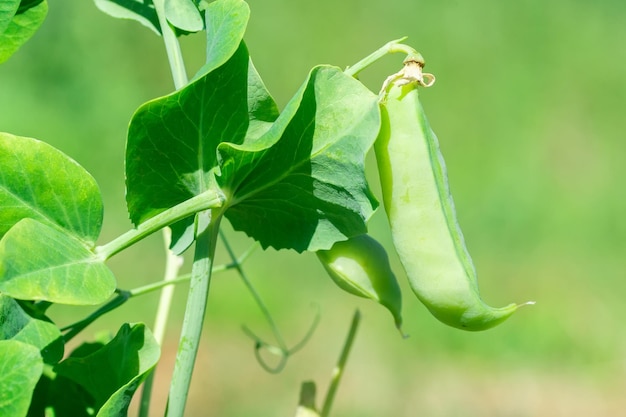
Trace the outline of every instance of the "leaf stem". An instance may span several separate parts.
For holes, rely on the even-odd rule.
[[[353,77],[357,76],[360,72],[379,60],[380,59],[390,53],[403,53],[415,57],[421,57],[421,55],[413,48],[407,45],[399,43],[407,39],[407,36],[399,39],[393,40],[384,45],[376,51],[361,60],[352,66],[348,67],[344,72],[346,74]]]
[[[336,392],[340,383],[351,348],[352,347],[361,317],[360,311],[357,309],[354,313],[349,332],[345,342],[339,359],[333,371],[331,382],[326,395],[320,416],[321,417],[328,417],[333,403]]]
[[[123,250],[153,233],[177,221],[202,211],[221,207],[224,201],[224,196],[213,190],[208,190],[152,217],[145,221],[135,228],[125,233],[107,244],[97,247],[95,251],[104,261]]]
[[[214,210],[198,213],[195,224],[207,224],[199,219],[204,216],[209,217],[208,226],[203,230],[196,230],[196,243],[189,291],[178,350],[171,382],[166,413],[166,417],[183,417],[195,361],[200,342],[201,333],[208,299],[212,266],[217,242],[221,213]]]

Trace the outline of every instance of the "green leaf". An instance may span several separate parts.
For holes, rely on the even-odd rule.
[[[14,15],[3,31],[0,31],[0,63],[4,62],[20,48],[23,44],[27,42],[38,29],[44,21],[47,14],[48,6],[45,0],[23,11]],[[12,3],[4,10],[0,10],[0,29],[6,24],[6,17],[11,13],[7,10],[12,7]],[[1,9],[5,8],[1,5]]]
[[[197,78],[224,64],[235,52],[239,46],[242,40],[246,29],[250,14],[250,10],[248,4],[242,0],[216,0],[208,5],[205,11],[207,45],[206,62],[194,77]]]
[[[77,357],[71,357],[55,366],[54,370],[59,375],[69,379],[81,385],[95,400],[95,409],[99,410],[97,416],[102,417],[125,416],[133,394],[147,375],[157,363],[160,353],[160,348],[149,330],[142,324],[124,324],[120,329],[114,339],[100,349],[85,356]]]
[[[20,4],[20,0],[2,0],[0,3],[0,35],[4,32],[12,20],[18,9]]]
[[[249,141],[256,140],[270,128],[278,116],[279,112],[275,102],[260,77],[250,59],[248,70],[248,101],[249,123],[245,141]],[[194,219],[192,217],[172,224],[172,243],[170,248],[175,254],[180,254],[186,250],[193,242],[195,238],[194,227]]]
[[[117,18],[134,20],[140,23],[156,33],[157,35],[161,35],[161,31],[157,13],[154,7],[152,0],[94,0],[98,9],[111,16]]]
[[[44,300],[57,303],[80,305],[98,304],[107,300],[113,293],[116,285],[114,276],[101,259],[96,256],[79,240],[58,229],[32,219],[26,218],[17,223],[0,241],[0,292],[17,299],[30,300]]]
[[[101,230],[103,211],[102,201],[99,189],[93,177],[73,160],[58,150],[47,144],[31,138],[20,137],[5,133],[0,133],[0,212],[0,238],[4,235],[11,227],[23,218],[32,218],[49,225],[60,227],[92,247]]]
[[[219,146],[222,172],[219,182],[227,197],[229,207],[225,214],[235,229],[243,231],[260,242],[263,247],[292,248],[299,252],[307,250],[329,249],[334,242],[367,232],[366,223],[378,204],[368,187],[364,172],[364,159],[379,131],[380,119],[377,97],[360,83],[333,67],[321,66],[312,70],[307,81],[290,102],[267,133],[257,140],[250,140],[242,144],[224,143]]]
[[[56,417],[92,417],[93,413],[94,401],[88,393],[79,385],[75,382],[67,378],[56,375],[52,372],[47,371],[41,377],[35,388],[28,413],[27,417],[40,417],[47,416]]]
[[[248,65],[249,59],[247,50],[243,42],[237,52],[223,65],[215,69],[173,94],[147,103],[141,106],[132,118],[129,130],[126,151],[127,204],[131,220],[136,225],[171,207],[214,187],[213,171],[217,166],[216,146],[222,141],[227,140],[238,143],[243,141],[248,127],[247,91]]]
[[[279,116],[279,110],[274,100],[270,94],[253,64],[251,60],[249,63],[248,84],[248,108],[250,120],[245,142],[248,142],[256,140],[266,133]]]
[[[196,32],[202,30],[204,27],[204,23],[201,14],[196,5],[192,0],[165,0],[164,5],[166,18],[171,25],[188,32]]]
[[[5,417],[18,417],[27,415],[32,394],[43,370],[43,362],[38,349],[32,345],[15,340],[0,340],[0,416]]]
[[[39,349],[45,363],[53,364],[57,362],[63,357],[64,345],[60,330],[52,322],[36,319],[30,316],[24,311],[17,301],[7,296],[0,294],[0,340],[7,340],[11,339],[27,343]]]

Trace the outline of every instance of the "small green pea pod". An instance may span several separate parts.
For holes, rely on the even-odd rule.
[[[391,230],[394,246],[407,275],[411,288],[420,300],[437,319],[446,324],[461,329],[474,331],[488,329],[507,319],[520,306],[513,304],[500,308],[493,308],[484,303],[480,297],[475,269],[465,244],[457,219],[448,184],[446,169],[435,134],[430,127],[418,97],[418,85],[430,85],[434,80],[433,75],[420,73],[423,63],[408,59],[405,63],[405,69],[387,80],[381,92],[382,127],[375,144],[375,149],[384,202]],[[422,75],[428,75],[428,83],[424,82]]]
[[[363,234],[334,244],[330,250],[320,250],[316,253],[322,264],[334,282],[341,288],[351,294],[376,301],[388,309],[393,316],[396,327],[400,329],[402,324],[401,309],[402,305],[401,296],[401,291],[396,278],[390,266],[388,256],[383,246],[367,234]]]

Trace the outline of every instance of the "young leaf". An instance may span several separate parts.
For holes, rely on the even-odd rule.
[[[229,57],[232,56],[239,46],[243,38],[246,29],[250,14],[250,10],[248,4],[242,0],[216,0],[208,5],[205,11],[206,31],[207,45],[206,62],[198,72],[194,78],[197,78],[224,64]]]
[[[13,417],[25,416],[27,414],[32,394],[43,370],[43,362],[38,349],[32,345],[15,340],[0,340],[0,384],[0,416]]]
[[[91,396],[95,400],[94,408],[98,410],[97,417],[125,416],[133,394],[156,364],[160,354],[160,349],[151,332],[142,324],[124,324],[120,329],[114,339],[100,349],[85,356],[71,357],[55,366],[54,370],[58,375],[69,379],[81,385]]]
[[[0,35],[4,32],[18,10],[20,4],[20,0],[4,0],[0,2]]]
[[[0,330],[0,340],[7,340],[11,339],[27,343],[39,349],[45,363],[53,364],[58,362],[63,357],[64,345],[60,331],[53,323],[47,321],[31,318],[21,307],[18,302],[7,296],[0,294]]]
[[[102,260],[97,257],[80,241],[56,228],[26,217],[10,229],[0,241],[0,293],[22,300],[44,300],[57,303],[80,305],[98,304],[107,300],[113,293],[116,285],[114,276]]]
[[[49,225],[59,227],[92,247],[101,230],[103,211],[102,201],[99,189],[93,177],[74,161],[60,151],[45,143],[31,138],[20,137],[5,133],[0,133],[0,208],[0,238],[4,235],[11,227],[23,218],[32,218]]]
[[[217,165],[216,146],[225,139],[237,143],[243,142],[248,127],[247,88],[249,56],[245,45],[241,44],[239,48],[227,62],[173,94],[142,105],[133,116],[129,129],[126,152],[127,204],[131,219],[135,225],[173,206],[214,187],[213,172]]]
[[[48,6],[45,0],[39,3],[33,2],[33,6],[27,9],[18,11],[6,25],[6,17],[11,13],[9,11],[13,6],[11,1],[6,9],[0,4],[0,29],[5,25],[4,30],[0,30],[0,63],[4,62],[20,48],[25,43],[29,40],[42,24],[47,14]]]
[[[135,20],[150,29],[158,35],[160,35],[161,31],[157,13],[154,7],[152,0],[94,0],[97,7],[103,12],[113,17],[118,18]]]
[[[260,242],[263,247],[292,248],[299,252],[307,250],[329,249],[335,241],[366,232],[366,222],[378,204],[369,189],[364,173],[364,157],[373,143],[379,130],[380,118],[376,96],[360,83],[333,67],[321,66],[312,70],[307,81],[286,107],[271,128],[259,140],[247,140],[242,144],[223,142],[219,147],[222,173],[218,180],[229,201],[225,214],[235,229],[243,231]]]
[[[178,28],[188,32],[196,32],[202,30],[204,26],[203,20],[199,10],[192,0],[164,0],[165,16],[169,23]]]

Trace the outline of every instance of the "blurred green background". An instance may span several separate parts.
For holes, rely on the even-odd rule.
[[[437,323],[416,300],[403,281],[406,341],[397,333],[387,312],[372,303],[344,294],[329,280],[313,255],[258,250],[245,266],[291,345],[305,333],[319,305],[322,322],[310,343],[291,359],[282,375],[269,375],[255,362],[252,341],[241,332],[242,323],[269,338],[270,332],[237,275],[229,272],[214,276],[203,344],[193,382],[187,416],[293,416],[301,381],[316,379],[320,396],[324,393],[355,307],[361,308],[364,317],[334,409],[334,417],[615,416],[626,410],[626,268],[626,194],[624,190],[626,142],[626,2],[615,0],[593,2],[570,0],[504,2],[495,0],[425,2],[412,0],[303,2],[280,0],[249,0],[252,12],[246,40],[257,67],[281,108],[315,64],[351,65],[388,41],[405,35],[427,60],[427,71],[437,75],[436,85],[420,94],[445,156],[461,226],[478,271],[483,296],[492,306],[535,300],[537,305],[522,309],[503,325],[483,333],[465,333]],[[51,2],[49,17],[34,38],[0,69],[0,130],[44,140],[72,156],[96,177],[105,198],[105,221],[102,243],[130,229],[124,205],[123,157],[126,127],[134,110],[144,101],[170,92],[173,87],[161,39],[135,22],[116,20],[99,12],[91,1]],[[111,260],[121,288],[130,288],[161,279],[163,264],[161,236],[152,237]],[[158,372],[153,415],[162,415],[187,289],[177,289],[172,319]],[[152,323],[158,295],[148,295],[128,303],[85,331],[86,339],[105,329],[115,331],[123,321]],[[363,74],[362,81],[376,92],[386,76],[400,69],[402,56],[389,56]],[[182,39],[190,75],[200,66],[205,55],[202,35]],[[372,235],[391,247],[384,214],[380,209],[370,223]],[[51,313],[64,325],[92,310],[85,308],[56,308]],[[252,242],[226,226],[236,250],[243,252]],[[372,157],[369,172],[375,192],[379,191]],[[217,263],[228,261],[222,250]]]

